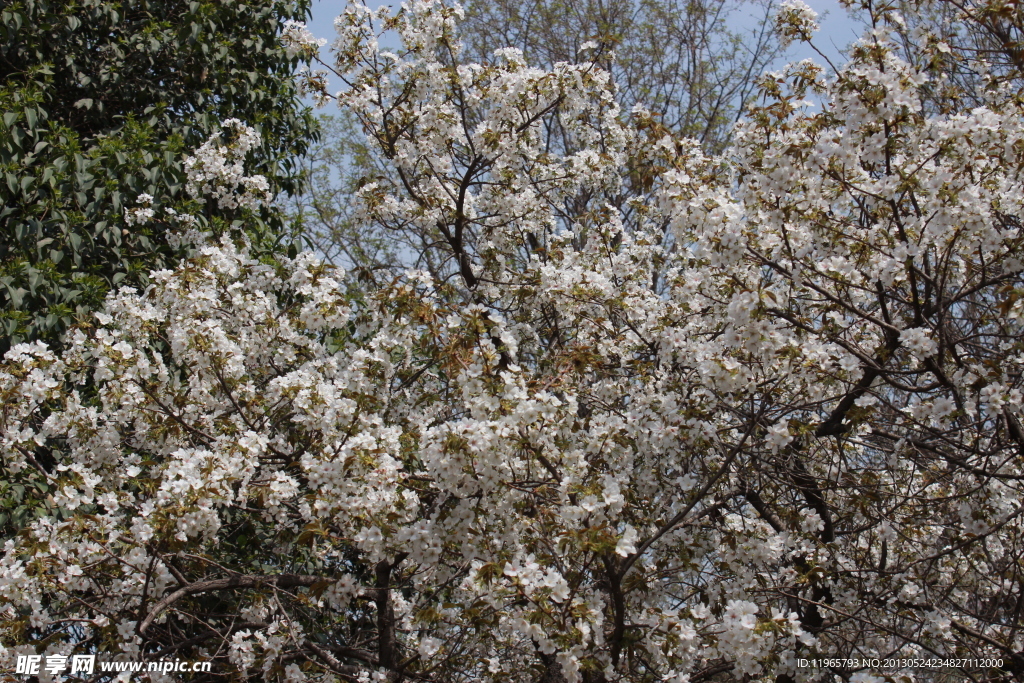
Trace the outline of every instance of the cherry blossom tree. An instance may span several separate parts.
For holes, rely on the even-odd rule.
[[[921,101],[930,76],[901,59],[893,10],[868,7],[872,27],[835,75],[805,61],[761,78],[759,103],[738,126],[726,156],[706,156],[696,141],[672,136],[644,110],[619,112],[609,74],[588,62],[533,69],[516,50],[499,51],[490,65],[459,61],[458,8],[425,0],[394,14],[351,5],[338,20],[337,63],[349,86],[339,99],[390,163],[390,173],[361,186],[355,201],[369,221],[438,231],[436,254],[452,264],[448,280],[415,269],[373,286],[307,254],[271,263],[251,257],[241,235],[202,235],[184,214],[175,217],[195,256],[153,276],[151,289],[113,294],[93,325],[73,330],[60,356],[40,343],[12,348],[0,373],[2,453],[12,471],[42,471],[60,511],[6,544],[0,570],[5,654],[101,652],[136,659],[209,658],[217,664],[204,680],[648,681],[999,680],[1023,673],[1022,609],[1022,241],[1024,117],[1005,77],[991,84],[983,107],[930,115]],[[260,199],[262,183],[234,162],[238,150],[209,142],[187,162],[195,192],[245,205]],[[610,205],[564,221],[566,198],[619,188],[636,168],[656,169],[627,213]],[[805,39],[813,31],[814,12],[790,0],[777,16],[782,34]],[[546,147],[545,120],[556,113],[578,152],[562,155]],[[375,38],[386,29],[402,35],[402,53],[380,51]]]
[[[556,63],[585,59],[597,62],[615,81],[614,95],[620,107],[627,111],[641,102],[654,120],[673,134],[698,138],[705,150],[720,151],[727,145],[732,125],[754,95],[756,78],[781,52],[771,19],[770,2],[721,0],[471,0],[459,24],[461,63],[491,63],[494,51],[511,46],[523,50],[523,59],[531,66],[549,70]],[[303,237],[332,263],[384,277],[411,266],[429,271],[442,280],[447,275],[430,245],[441,237],[434,228],[395,230],[358,217],[349,199],[354,189],[380,175],[388,175],[387,162],[367,140],[357,120],[345,111],[320,118],[323,136],[303,158],[307,190],[283,201],[287,213],[303,226]],[[629,215],[628,201],[647,188],[646,168],[633,168],[626,183],[596,193],[592,189],[564,199],[562,220],[572,223],[576,216],[610,204]],[[542,120],[548,150],[564,155],[581,151],[572,135],[566,135],[556,111]]]

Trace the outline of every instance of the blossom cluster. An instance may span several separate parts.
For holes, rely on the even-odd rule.
[[[308,58],[316,56],[320,48],[326,45],[327,40],[315,38],[304,23],[291,20],[287,20],[282,28],[281,40],[289,57],[303,56]]]
[[[779,33],[785,46],[796,40],[809,40],[814,32],[820,28],[817,22],[818,14],[801,0],[785,0],[779,5],[775,19],[776,29]]]
[[[185,158],[184,163],[187,178],[186,191],[194,198],[202,198],[216,201],[220,208],[232,209],[236,208],[257,209],[270,201],[268,180],[262,175],[245,175],[244,162],[246,155],[261,143],[261,136],[256,130],[236,119],[227,119],[222,124],[222,129],[214,132],[193,154]]]

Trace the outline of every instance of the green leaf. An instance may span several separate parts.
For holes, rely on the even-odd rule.
[[[0,139],[0,249],[2,268],[21,258],[15,277],[2,285],[0,355],[12,342],[40,338],[59,346],[60,337],[48,330],[62,327],[66,313],[50,308],[74,292],[77,315],[103,303],[104,287],[127,284],[140,285],[149,271],[170,265],[171,250],[163,231],[153,226],[130,236],[132,249],[120,249],[123,210],[143,190],[157,198],[157,205],[182,209],[183,157],[202,144],[218,123],[229,116],[252,122],[298,122],[294,125],[264,125],[264,145],[247,160],[247,172],[265,174],[275,190],[297,183],[297,172],[277,163],[303,149],[314,130],[295,97],[292,63],[280,55],[267,55],[242,43],[275,45],[282,19],[305,19],[306,0],[253,0],[249,2],[50,2],[21,0],[0,4],[0,25],[7,76],[0,90],[3,103]],[[240,218],[240,212],[209,206],[201,218],[209,226],[225,225]],[[257,239],[260,228],[246,220],[243,227]],[[56,243],[38,244],[42,236],[59,236]],[[270,224],[283,230],[284,220],[275,217]]]

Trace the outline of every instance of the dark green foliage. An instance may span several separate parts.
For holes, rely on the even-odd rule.
[[[305,20],[310,0],[277,1],[85,0],[54,2],[23,0],[0,4],[0,111],[0,344],[0,353],[19,341],[35,339],[56,343],[67,327],[100,306],[107,291],[118,285],[144,286],[149,270],[165,266],[174,255],[163,237],[166,226],[159,222],[128,228],[122,217],[141,193],[149,193],[165,205],[183,199],[182,155],[201,144],[223,119],[233,117],[257,128],[263,135],[263,148],[251,156],[248,172],[266,175],[273,193],[295,191],[298,173],[292,161],[314,136],[315,122],[300,101],[290,76],[298,62],[286,54],[277,37],[285,19]],[[280,215],[268,210],[254,222],[264,237],[283,234]],[[240,216],[207,205],[204,218],[231,222]]]

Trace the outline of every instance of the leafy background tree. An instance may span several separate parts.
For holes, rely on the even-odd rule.
[[[0,16],[0,108],[4,113],[0,128],[0,336],[0,351],[21,340],[42,339],[52,343],[73,323],[100,305],[106,292],[118,285],[144,286],[149,270],[169,265],[171,252],[164,238],[165,224],[158,221],[126,229],[123,214],[144,192],[170,204],[183,194],[182,152],[197,147],[224,118],[238,118],[262,131],[263,146],[249,155],[251,168],[267,177],[273,191],[292,193],[299,187],[296,161],[314,136],[315,121],[298,97],[291,75],[300,59],[283,47],[278,37],[284,21],[306,19],[311,5],[308,0],[254,2],[174,0],[48,2],[27,0],[5,4]],[[266,211],[250,229],[268,239],[281,234],[285,223],[276,211]],[[239,214],[210,205],[202,216],[232,222]]]
[[[162,0],[44,2],[27,0],[3,4],[0,24],[0,200],[0,354],[20,341],[42,340],[54,346],[70,325],[87,323],[110,289],[121,286],[145,287],[149,271],[173,265],[177,256],[166,240],[166,216],[128,226],[124,211],[139,206],[138,197],[148,193],[166,206],[186,201],[183,153],[197,147],[230,116],[260,129],[263,144],[248,154],[248,168],[266,177],[273,192],[294,193],[301,182],[297,160],[315,137],[316,121],[299,97],[292,75],[302,56],[283,46],[279,37],[285,21],[306,19],[311,6],[308,0],[254,2]],[[9,535],[38,513],[53,514],[40,472],[33,470],[14,477],[5,471],[0,492],[0,523]],[[270,246],[286,237],[285,220],[277,209],[246,217],[245,228],[256,242]],[[242,212],[210,202],[191,211],[198,219],[214,226],[241,225]],[[45,469],[49,464],[46,451],[35,454]]]

